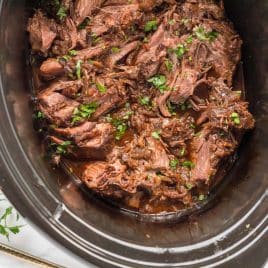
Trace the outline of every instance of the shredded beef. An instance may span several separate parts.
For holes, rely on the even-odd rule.
[[[233,88],[236,70],[241,58],[241,40],[230,21],[226,18],[222,1],[204,0],[162,0],[152,1],[134,0],[130,1],[114,0],[63,0],[53,7],[59,11],[49,13],[45,7],[37,10],[28,23],[28,31],[33,54],[43,58],[36,75],[41,82],[36,95],[36,104],[37,116],[42,122],[45,143],[57,162],[66,160],[79,166],[78,176],[90,189],[107,198],[113,198],[125,205],[147,213],[170,211],[185,207],[190,207],[195,203],[203,200],[213,186],[221,169],[235,152],[240,143],[245,132],[254,128],[254,119],[240,89]]]

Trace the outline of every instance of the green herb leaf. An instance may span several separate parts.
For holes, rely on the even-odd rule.
[[[232,121],[237,125],[239,125],[241,121],[240,122],[240,117],[238,113],[237,112],[233,112],[230,117],[231,117]]]
[[[76,64],[76,68],[75,66],[76,70],[76,75],[78,79],[81,79],[81,66],[83,62],[82,60],[78,60]]]
[[[185,44],[179,44],[176,49],[174,49],[175,54],[176,54],[179,59],[182,59],[184,55],[187,51],[188,50]]]
[[[141,97],[139,101],[141,105],[148,106],[150,106],[151,101],[150,98],[151,97],[145,96],[143,97]]]
[[[184,148],[182,148],[180,152],[180,156],[184,156],[185,154],[186,149]]]
[[[108,92],[107,91],[107,90],[106,86],[101,83],[96,83],[96,86],[99,92],[104,93]]]
[[[127,123],[120,119],[112,119],[111,121],[112,125],[116,128],[116,132],[115,139],[117,140],[121,140],[128,128],[128,127]]]
[[[36,112],[36,114],[34,116],[35,119],[44,119],[45,117],[44,113],[43,113],[40,111]]]
[[[98,106],[97,102],[93,102],[86,104],[82,104],[77,108],[74,110],[72,118],[72,124],[75,124],[77,122],[81,121],[81,120],[90,118],[93,113],[95,113],[95,112],[98,107]]]
[[[173,70],[173,66],[172,62],[168,59],[164,59],[166,60],[164,61],[167,71],[170,72]]]
[[[153,133],[152,131],[152,136],[155,140],[156,139],[160,140],[161,136],[160,137],[161,131],[154,131]]]
[[[99,37],[94,33],[91,34],[92,42],[94,45],[101,41],[101,37]]]
[[[169,167],[175,170],[177,167],[179,163],[178,159],[174,159],[170,160],[169,166],[171,166]]]
[[[121,49],[117,47],[112,47],[111,50],[112,53],[119,53]]]
[[[0,218],[0,234],[4,236],[9,240],[9,237],[10,233],[16,234],[20,232],[20,228],[24,226],[19,225],[17,226],[8,226],[7,221],[9,216],[11,216],[13,212],[13,208],[11,207],[7,207],[3,215]],[[17,220],[19,219],[18,215],[16,212],[17,216]]]
[[[194,187],[193,186],[191,183],[187,182],[186,185],[185,185],[188,190],[190,190]]]
[[[193,162],[189,161],[184,161],[182,164],[183,167],[187,167],[191,169],[195,167],[195,164]]]
[[[207,41],[211,42],[215,40],[218,36],[218,33],[216,31],[212,31],[206,32],[207,31],[203,28],[205,27],[200,26],[196,26],[193,31],[194,31],[195,36],[201,41]]]
[[[71,56],[76,56],[77,55],[77,51],[75,50],[71,50],[67,53]]]
[[[173,19],[172,19],[168,21],[169,26],[170,25],[174,25],[176,21]]]
[[[56,15],[60,18],[58,19],[62,20],[67,16],[66,9],[65,8],[61,6],[58,10],[57,14]]]
[[[56,154],[63,155],[67,154],[67,151],[68,147],[73,143],[70,141],[65,141],[61,143],[62,144],[57,145],[56,150]]]
[[[15,226],[13,227],[8,227],[9,231],[10,231],[14,234],[18,234],[20,232],[20,228],[24,226]]]
[[[5,213],[1,216],[0,220],[6,220],[8,216],[12,214],[13,207],[12,209],[12,207],[8,207],[5,211]]]
[[[204,201],[206,198],[207,197],[203,194],[200,194],[198,198],[199,201]]]
[[[150,20],[152,21],[148,21],[145,26],[144,29],[145,32],[156,31],[158,26],[157,20]]]
[[[148,81],[148,82],[153,84],[156,88],[160,90],[161,94],[162,93],[167,90],[168,90],[168,88],[166,84],[166,77],[163,75],[157,75],[153,77],[146,81]]]

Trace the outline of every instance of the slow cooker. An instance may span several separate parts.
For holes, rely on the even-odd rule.
[[[60,171],[49,166],[41,154],[40,143],[32,125],[31,90],[30,92],[31,76],[27,66],[28,37],[25,29],[32,1],[16,0],[0,0],[0,183],[3,191],[21,214],[29,219],[39,228],[68,249],[100,267],[255,267],[263,267],[267,257],[267,223],[268,207],[267,203],[268,169],[268,10],[267,0],[225,0],[226,11],[244,41],[243,52],[243,62],[246,94],[250,104],[250,109],[256,120],[256,128],[245,137],[238,153],[238,159],[225,179],[226,186],[208,210],[176,223],[163,223],[143,222],[88,195],[67,177],[63,177]]]

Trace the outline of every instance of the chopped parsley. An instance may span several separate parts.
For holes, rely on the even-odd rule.
[[[190,183],[188,181],[185,185],[188,190],[191,190],[193,187],[194,186]]]
[[[116,129],[115,139],[117,140],[121,140],[124,135],[126,132],[128,128],[128,127],[127,123],[120,119],[111,119],[111,122],[112,124]]]
[[[185,154],[186,149],[184,148],[182,148],[180,152],[180,156],[184,156]]]
[[[179,44],[176,49],[174,49],[175,54],[176,54],[179,59],[182,59],[184,55],[187,51],[188,50],[185,44]]]
[[[204,201],[206,198],[207,197],[203,194],[200,194],[198,198],[199,201]]]
[[[56,154],[63,155],[67,154],[67,151],[68,147],[73,143],[70,141],[65,141],[61,143],[62,144],[57,145],[56,150]]]
[[[146,96],[142,97],[141,97],[139,101],[141,105],[148,106],[150,106],[151,102],[150,97]]]
[[[168,88],[166,84],[167,80],[166,82],[166,77],[163,75],[157,75],[153,77],[146,81],[148,81],[148,82],[153,84],[154,86],[155,87],[160,90],[161,94],[162,93],[167,90],[168,90]]]
[[[170,25],[174,25],[176,21],[173,19],[172,19],[168,21],[169,26]]]
[[[207,41],[211,42],[215,40],[218,36],[218,32],[214,31],[207,31],[203,28],[205,27],[200,26],[196,26],[194,29],[194,33],[197,39],[199,39],[201,41]]]
[[[44,119],[45,117],[44,113],[40,111],[39,111],[35,113],[34,116],[35,119]]]
[[[177,167],[179,163],[178,159],[174,159],[170,160],[169,164],[170,168],[175,170]]]
[[[153,133],[152,131],[152,136],[155,140],[156,139],[160,140],[161,136],[160,138],[161,131],[154,131]]]
[[[101,42],[101,37],[99,37],[94,33],[91,34],[92,42],[94,45],[98,43],[100,40]]]
[[[164,59],[166,60],[164,61],[167,71],[170,72],[173,70],[173,66],[172,62],[168,59]]]
[[[112,47],[111,50],[112,53],[116,53],[120,52],[121,49],[117,47]]]
[[[156,31],[158,26],[157,20],[150,20],[152,21],[148,21],[146,24],[144,28],[144,31],[147,32]]]
[[[176,115],[176,106],[169,101],[168,100],[167,105],[168,109],[171,114],[172,115]]]
[[[77,109],[76,107],[73,113],[72,120],[72,124],[76,124],[74,123],[81,121],[82,119],[86,119],[90,118],[92,114],[94,114],[97,108],[98,108],[98,104],[96,102],[92,102],[87,104],[81,104]]]
[[[76,56],[77,55],[77,51],[75,50],[71,50],[67,53],[71,56]]]
[[[193,162],[189,161],[184,161],[182,164],[183,167],[187,167],[191,169],[195,167],[195,164]]]
[[[240,117],[238,113],[237,112],[233,112],[230,117],[231,117],[232,121],[237,125],[241,124],[240,123]]]
[[[58,11],[56,15],[60,18],[58,19],[62,20],[67,16],[66,9],[64,7],[60,6],[60,9],[59,7]]]
[[[106,86],[101,83],[96,83],[96,86],[99,92],[102,93],[106,93],[107,89]]]
[[[78,79],[81,79],[81,66],[83,62],[82,60],[78,60],[76,64],[76,68],[75,66],[76,70],[76,75]]]

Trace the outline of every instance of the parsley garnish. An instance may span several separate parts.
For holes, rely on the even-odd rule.
[[[154,131],[153,133],[152,131],[152,136],[155,140],[156,139],[160,140],[161,136],[160,138],[161,131]]]
[[[218,36],[218,32],[214,31],[210,31],[206,32],[207,31],[203,28],[205,27],[200,26],[196,26],[194,29],[194,33],[197,38],[201,41],[207,41],[211,42],[215,40]]]
[[[57,145],[56,150],[56,154],[63,155],[67,154],[67,152],[68,146],[72,144],[72,142],[70,141],[65,141],[61,143],[62,144]]]
[[[171,162],[169,164],[170,168],[175,170],[177,167],[179,163],[178,159],[173,159],[169,161]]]
[[[152,21],[148,21],[146,24],[144,28],[144,31],[147,32],[156,31],[158,26],[157,20],[150,20]]]
[[[88,104],[81,104],[77,109],[76,107],[73,113],[72,120],[72,124],[76,124],[74,123],[81,121],[82,119],[86,119],[90,118],[93,113],[95,113],[96,109],[98,108],[98,104],[96,102],[92,102]]]
[[[82,60],[78,60],[76,64],[76,68],[75,66],[76,70],[76,75],[78,79],[81,79],[81,66],[83,62]]]
[[[164,61],[167,71],[170,72],[173,70],[173,66],[172,62],[168,59],[164,59],[166,60]]]
[[[186,185],[185,185],[188,190],[190,190],[194,187],[193,186],[191,183],[187,182]]]
[[[241,124],[240,123],[240,117],[238,113],[237,112],[233,112],[230,117],[231,117],[232,121],[237,125]]]
[[[71,50],[67,53],[71,56],[76,56],[77,55],[77,51],[75,50]]]
[[[101,39],[101,37],[99,37],[94,33],[91,34],[92,42],[93,44],[97,44]]]
[[[174,25],[176,21],[173,19],[172,19],[168,21],[169,26],[170,25]]]
[[[184,161],[182,164],[183,167],[187,167],[191,169],[195,167],[195,164],[193,162],[189,161]]]
[[[162,93],[167,90],[168,90],[168,88],[166,84],[166,77],[163,75],[157,75],[153,77],[146,81],[148,81],[148,82],[153,84],[156,88],[160,90],[161,94]]]
[[[183,59],[182,58],[187,51],[188,50],[185,44],[179,44],[176,49],[174,49],[175,54],[176,54],[179,59]]]
[[[207,197],[203,194],[200,194],[198,198],[199,201],[204,201],[206,198]]]
[[[150,102],[151,102],[150,98],[147,96],[143,96],[145,97],[141,97],[139,101],[141,105],[148,106],[150,106]]]
[[[34,116],[35,119],[40,119],[40,120],[45,118],[45,116],[43,112],[39,111],[35,113]]]
[[[65,8],[61,6],[58,10],[57,14],[56,15],[60,18],[58,19],[62,20],[67,16],[66,9]]]
[[[96,86],[99,92],[102,93],[106,93],[107,89],[106,86],[101,83],[96,83]]]
[[[112,47],[111,50],[112,53],[116,53],[120,52],[121,49],[117,47]]]
[[[117,140],[121,140],[128,128],[128,127],[127,123],[120,119],[112,119],[111,121],[112,125],[116,128],[116,132],[115,139]]]

